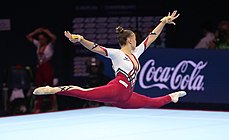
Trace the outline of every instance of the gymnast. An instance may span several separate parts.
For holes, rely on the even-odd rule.
[[[166,24],[171,24],[175,25],[174,21],[179,15],[176,10],[161,19],[159,24],[153,29],[143,41],[140,45],[136,46],[136,37],[133,31],[127,30],[120,26],[116,27],[116,31],[118,34],[118,41],[121,48],[117,49],[104,47],[94,42],[89,41],[82,36],[78,34],[72,34],[68,31],[65,31],[64,34],[72,43],[80,43],[87,49],[110,59],[111,60],[113,69],[115,73],[115,78],[105,85],[87,89],[72,85],[66,86],[51,87],[49,85],[41,87],[36,88],[33,93],[35,95],[40,95],[53,94],[69,96],[80,98],[86,100],[96,101],[101,102],[108,103],[116,107],[126,109],[151,108],[159,108],[167,104],[172,102],[177,103],[180,97],[186,96],[186,91],[178,91],[158,97],[153,97],[153,98],[134,92],[134,86],[136,82],[137,75],[140,70],[140,65],[138,59],[143,52],[153,43],[160,34],[162,30]]]

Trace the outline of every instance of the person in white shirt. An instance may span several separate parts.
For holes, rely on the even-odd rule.
[[[31,43],[33,43],[36,48],[36,51],[38,62],[36,70],[35,85],[37,87],[47,85],[53,85],[54,76],[54,72],[53,67],[50,61],[54,53],[54,45],[56,41],[56,37],[49,29],[43,28],[38,28],[33,31],[29,33],[26,37]],[[36,104],[34,109],[34,113],[39,113],[41,110],[41,106],[44,99],[43,96],[39,96]],[[51,110],[56,110],[57,103],[56,102],[56,97],[50,94]]]
[[[209,22],[208,24],[205,24],[202,28],[202,32],[203,36],[199,41],[194,48],[197,49],[210,49],[211,47],[211,42],[212,44],[215,39],[215,34],[213,30],[213,26],[212,28]]]

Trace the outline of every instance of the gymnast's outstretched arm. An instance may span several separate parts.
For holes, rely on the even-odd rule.
[[[149,47],[151,44],[151,43],[155,41],[158,36],[159,36],[165,25],[166,24],[171,24],[175,25],[175,22],[174,21],[180,14],[177,13],[177,10],[175,10],[171,13],[173,14],[170,14],[170,11],[167,16],[163,17],[160,21],[162,21],[154,28],[143,42],[144,43],[146,48],[145,49]]]
[[[90,41],[86,39],[82,36],[78,34],[72,34],[68,31],[65,31],[64,33],[67,38],[72,42],[74,43],[78,42],[80,43],[86,48],[91,51],[99,54],[105,56],[107,56],[107,53],[105,48],[101,46],[94,42]]]

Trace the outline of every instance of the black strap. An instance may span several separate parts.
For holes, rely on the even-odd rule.
[[[68,86],[62,86],[58,88],[62,89],[60,90],[62,91],[66,91],[74,87]]]
[[[150,32],[150,35],[156,35],[156,33],[152,32]]]
[[[91,48],[93,49],[97,47],[99,45],[96,43],[93,44],[95,45]]]

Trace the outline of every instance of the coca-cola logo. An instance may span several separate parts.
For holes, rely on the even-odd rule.
[[[143,66],[141,72],[140,70],[139,79],[139,84],[141,88],[146,89],[152,88],[155,87],[162,89],[166,89],[171,90],[169,89],[175,90],[179,89],[184,90],[184,89],[197,91],[202,90],[204,90],[204,75],[201,75],[201,71],[205,68],[208,62],[198,61],[200,62],[196,63],[190,60],[184,60],[178,63],[176,66],[172,67],[162,67],[160,66],[156,67],[155,64],[155,60],[151,59],[150,58]]]

